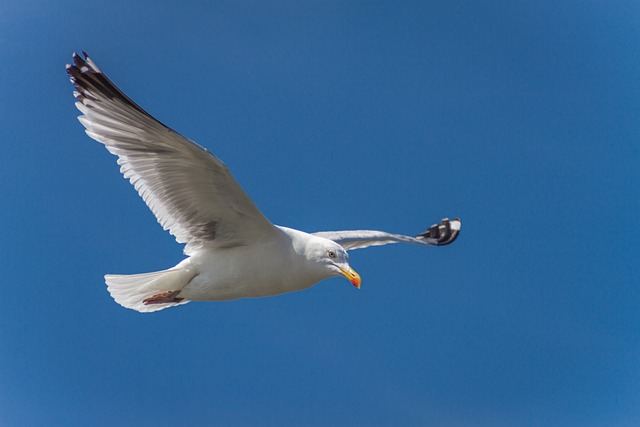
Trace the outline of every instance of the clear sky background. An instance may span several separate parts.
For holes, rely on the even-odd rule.
[[[148,2],[138,1],[27,1],[0,2],[0,195],[2,307],[0,311],[0,426],[334,425],[527,426],[640,426],[640,314],[638,224],[640,105],[640,4],[636,1],[435,2],[257,1]],[[168,268],[182,260],[182,248],[159,225],[130,185],[120,175],[114,157],[84,134],[64,67],[79,50],[86,50],[109,77],[152,115],[222,157],[255,202],[274,223],[310,231],[367,228],[415,235],[444,216],[463,218],[462,234],[455,244],[440,249],[398,245],[352,251],[351,263],[364,279],[360,292],[338,277],[303,292],[270,298],[221,303],[195,303],[145,316],[113,303],[102,280],[105,273],[138,273]]]

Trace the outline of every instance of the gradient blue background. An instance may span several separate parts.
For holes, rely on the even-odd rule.
[[[640,306],[638,248],[640,68],[640,5],[637,1],[437,2],[260,2],[44,1],[0,2],[0,126],[2,157],[0,192],[2,306],[0,310],[0,426],[334,425],[527,426],[640,426]],[[102,281],[105,273],[139,273],[167,268],[182,260],[181,248],[160,226],[129,184],[120,175],[113,156],[83,133],[64,66],[73,52],[84,49],[125,92],[157,118],[218,154],[272,222],[308,231],[367,228],[414,234],[445,216],[463,218],[460,240],[445,249],[396,245],[351,252],[351,263],[364,279],[360,292],[342,278],[327,281],[307,291],[273,298],[222,303],[196,303],[146,316],[123,308],[112,302]]]

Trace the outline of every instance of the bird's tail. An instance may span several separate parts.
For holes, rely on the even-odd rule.
[[[131,275],[106,275],[105,280],[109,292],[115,301],[124,307],[141,312],[151,312],[186,303],[190,301],[179,297],[179,293],[191,280],[196,274],[182,268],[176,267],[171,269],[155,272]]]

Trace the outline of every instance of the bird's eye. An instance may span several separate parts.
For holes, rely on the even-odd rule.
[[[336,258],[336,252],[332,250],[328,250],[328,252],[327,253],[330,258]]]

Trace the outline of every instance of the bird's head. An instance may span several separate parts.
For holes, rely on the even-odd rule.
[[[336,276],[343,276],[355,287],[360,288],[361,284],[361,279],[359,275],[349,264],[349,257],[346,250],[338,244],[330,240],[322,238],[315,238],[309,254],[309,259],[313,261],[315,265],[323,270],[329,277]]]

